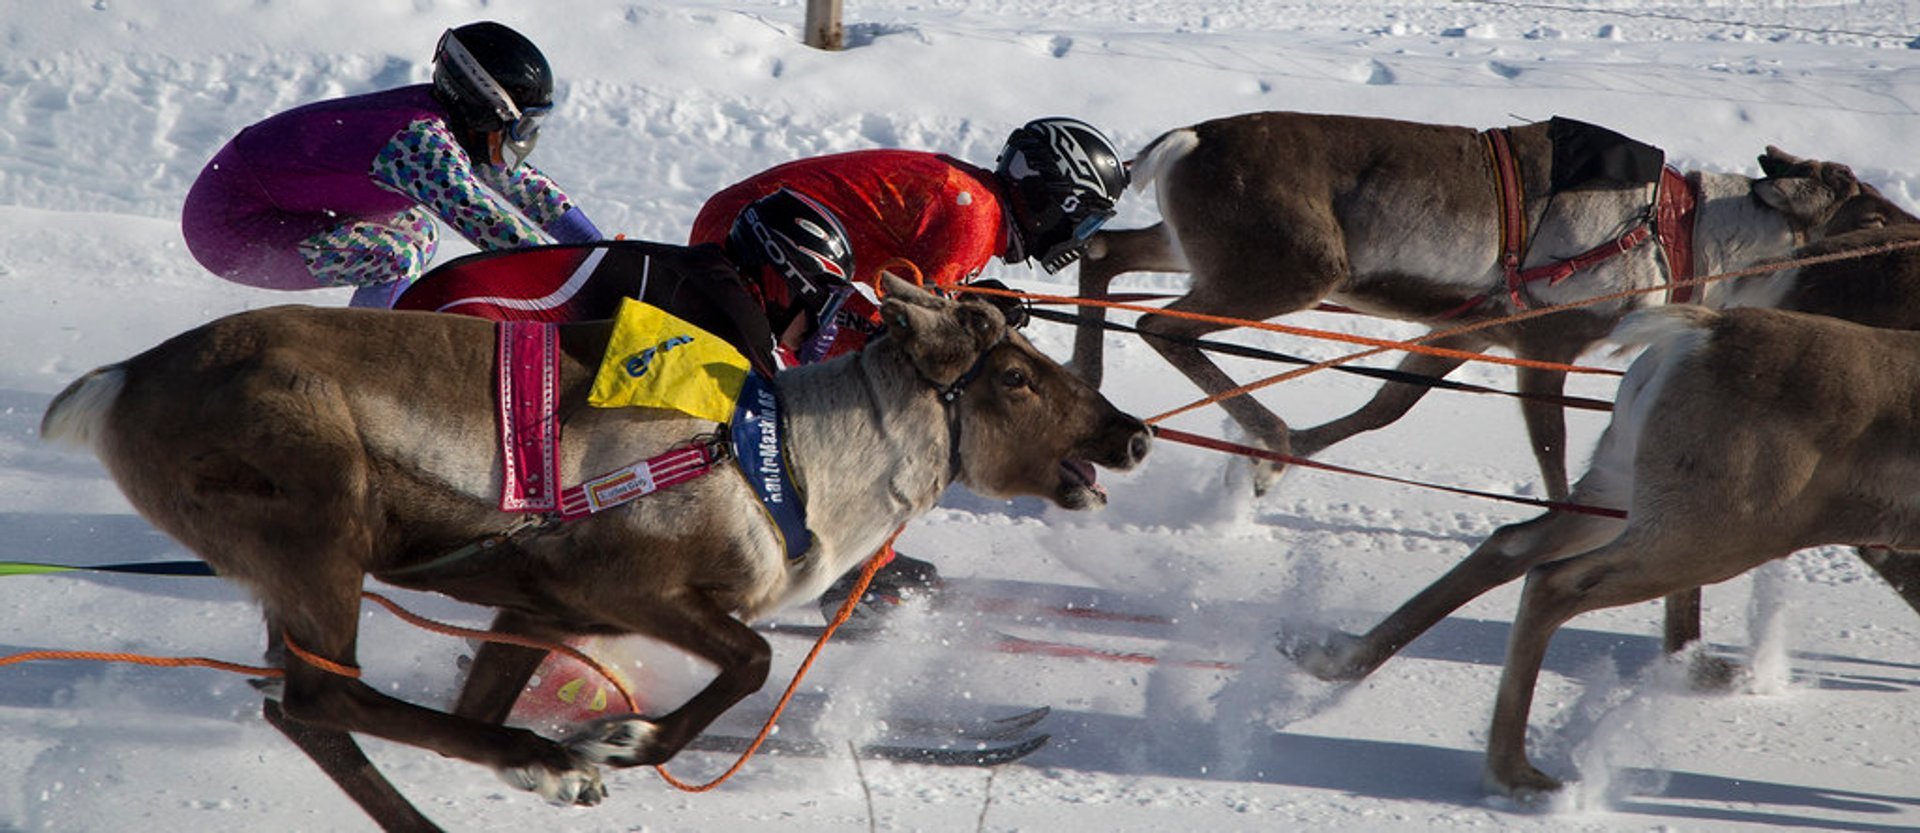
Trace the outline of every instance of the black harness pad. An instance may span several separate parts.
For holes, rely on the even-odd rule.
[[[1584,189],[1606,189],[1651,184],[1658,181],[1664,164],[1664,151],[1600,126],[1556,116],[1549,121],[1548,135],[1552,148],[1551,189],[1556,192]]]

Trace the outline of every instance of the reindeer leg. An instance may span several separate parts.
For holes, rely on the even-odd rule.
[[[1227,327],[1222,324],[1150,314],[1141,319],[1138,328],[1147,341],[1171,364],[1185,375],[1210,397],[1222,397],[1239,385],[1190,341]],[[1285,422],[1248,393],[1219,400],[1219,404],[1259,445],[1283,455],[1290,453],[1289,431]],[[1222,309],[1234,309],[1251,319],[1262,319],[1288,311],[1284,309],[1260,309],[1250,306],[1219,305],[1197,300],[1190,294],[1170,303],[1166,309],[1216,314]],[[1256,495],[1262,495],[1279,479],[1281,466],[1262,459],[1254,463],[1254,487]]]
[[[1385,427],[1402,417],[1431,390],[1430,386],[1388,381],[1362,408],[1316,427],[1291,432],[1290,442],[1294,455],[1310,457],[1337,443],[1361,433]],[[1400,363],[1397,370],[1410,374],[1439,378],[1445,376],[1465,363],[1465,359],[1409,352]],[[1487,347],[1486,342],[1467,337],[1460,336],[1436,341],[1434,346],[1457,350],[1481,351]]]
[[[1697,587],[1667,596],[1664,602],[1665,608],[1663,642],[1663,651],[1669,655],[1677,653],[1693,642],[1699,641],[1702,635],[1701,619],[1702,609],[1702,590]]]
[[[348,733],[319,727],[288,719],[277,699],[271,696],[262,703],[264,718],[311,758],[343,791],[386,831],[429,831],[437,833],[442,829],[420,812],[379,772]],[[283,657],[285,653],[277,629],[270,629],[269,656]]]
[[[1642,602],[1725,579],[1786,553],[1702,550],[1689,536],[1660,537],[1661,530],[1630,527],[1617,539],[1593,551],[1536,567],[1529,573],[1511,631],[1509,646],[1489,734],[1485,777],[1489,787],[1521,797],[1557,790],[1561,784],[1534,767],[1525,756],[1525,737],[1534,689],[1551,635],[1567,621],[1584,612]]]
[[[270,699],[263,703],[263,716],[302,750],[357,804],[386,831],[415,831],[439,833],[442,829],[421,813],[378,771],[348,733],[326,729],[288,719],[278,702]]]
[[[1569,494],[1566,458],[1566,427],[1564,406],[1540,400],[1560,397],[1564,394],[1566,375],[1564,371],[1516,367],[1517,390],[1528,398],[1521,402],[1522,414],[1547,494],[1552,500],[1565,500]],[[1565,365],[1573,362],[1592,344],[1605,338],[1613,328],[1616,318],[1580,313],[1565,312],[1515,325],[1512,330],[1500,332],[1493,340],[1508,344],[1517,357]]]
[[[1421,634],[1466,603],[1489,590],[1521,576],[1535,566],[1594,548],[1618,534],[1622,521],[1585,514],[1551,512],[1534,519],[1500,528],[1451,570],[1410,599],[1362,637],[1337,632],[1331,636],[1305,635],[1284,637],[1280,650],[1311,674],[1331,682],[1363,679]]]
[[[679,708],[655,721],[629,716],[606,718],[592,723],[565,743],[593,761],[619,767],[656,764],[669,760],[722,714],[764,685],[771,663],[771,649],[765,639],[703,593],[692,590],[678,597],[679,604],[664,602],[636,612],[644,617],[627,623],[631,630],[663,640],[711,663],[719,670],[715,678]]]
[[[1565,501],[1569,493],[1569,481],[1566,460],[1566,425],[1564,407],[1530,398],[1521,400],[1522,415],[1546,492],[1550,500]],[[1565,372],[1516,367],[1517,390],[1527,397],[1551,398],[1563,395],[1566,376]],[[1543,358],[1529,354],[1528,358],[1565,363],[1572,356]]]
[[[1855,548],[1858,555],[1884,579],[1916,612],[1920,612],[1920,552],[1877,548]]]
[[[511,714],[513,707],[529,681],[548,654],[545,650],[489,641],[482,644],[476,651],[458,699],[452,711],[456,715],[495,725],[503,724]],[[539,626],[523,615],[510,611],[499,611],[490,629],[496,632],[556,641],[567,636]]]
[[[1079,296],[1088,298],[1107,294],[1114,278],[1121,274],[1138,271],[1184,272],[1187,268],[1184,258],[1179,256],[1163,223],[1142,229],[1101,231],[1089,241],[1087,252],[1079,267]],[[1104,325],[1107,315],[1105,307],[1082,304],[1077,311],[1078,318],[1070,370],[1097,389],[1103,380]]]
[[[1663,651],[1670,656],[1678,653],[1690,644],[1700,641],[1703,633],[1701,622],[1703,609],[1701,588],[1695,587],[1668,595],[1664,598]],[[1724,658],[1708,656],[1703,653],[1695,655],[1689,674],[1693,688],[1703,691],[1729,691],[1744,669],[1741,663]]]
[[[606,795],[596,767],[584,756],[527,730],[494,725],[399,701],[357,680],[319,667],[290,651],[281,705],[284,719],[324,731],[361,732],[493,767],[517,785],[537,792],[553,803],[594,804]],[[313,656],[344,665],[353,664],[361,576],[353,575],[330,594],[309,586],[284,599],[267,600],[270,626],[281,629],[288,641]]]

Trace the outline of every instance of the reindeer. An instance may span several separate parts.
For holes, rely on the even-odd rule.
[[[1725,306],[1777,308],[1820,315],[1874,327],[1920,330],[1920,227],[1902,210],[1877,195],[1864,194],[1849,201],[1822,231],[1829,236],[1794,253],[1796,259],[1857,252],[1861,255],[1739,279],[1725,288]],[[1303,631],[1284,634],[1279,649],[1307,671],[1325,680],[1348,681],[1365,677],[1448,614],[1492,588],[1520,577],[1552,552],[1578,551],[1538,546],[1538,536],[1569,536],[1567,529],[1586,529],[1593,521],[1575,510],[1550,514],[1549,532],[1535,533],[1528,524],[1503,529],[1363,635]],[[1689,588],[1666,600],[1663,647],[1671,655],[1700,637],[1700,592]],[[1892,559],[1885,550],[1862,550],[1860,555],[1920,612],[1920,559]],[[1696,669],[1702,683],[1721,684],[1734,669],[1723,663],[1705,660]],[[1606,503],[1593,506],[1618,507],[1623,503]]]
[[[268,625],[269,655],[285,665],[284,687],[264,711],[384,828],[435,829],[367,760],[349,733],[362,732],[493,767],[509,782],[561,804],[596,804],[605,794],[598,767],[663,763],[767,678],[771,649],[746,622],[818,593],[878,547],[904,522],[932,508],[950,481],[990,496],[1036,495],[1073,510],[1105,505],[1090,463],[1125,470],[1141,461],[1151,441],[1147,428],[1035,349],[985,302],[941,300],[890,276],[883,308],[888,335],[860,354],[776,376],[790,433],[789,464],[804,494],[813,541],[801,559],[790,561],[744,477],[730,467],[581,520],[519,534],[461,561],[435,558],[511,528],[526,518],[497,508],[503,463],[493,413],[494,323],[456,315],[285,307],[237,314],[187,332],[129,360],[89,372],[54,399],[41,425],[44,436],[90,446],[140,513],[259,599]],[[365,576],[497,608],[496,630],[553,641],[584,634],[646,634],[716,665],[716,679],[684,704],[662,716],[627,715],[596,721],[560,742],[502,724],[544,651],[489,643],[478,651],[452,713],[407,704],[323,665],[353,665],[360,594]],[[610,322],[562,325],[562,474],[572,483],[714,432],[715,424],[656,409],[585,407],[588,387],[609,341]]]
[[[1490,788],[1525,797],[1555,790],[1561,785],[1528,762],[1524,744],[1533,690],[1551,635],[1581,612],[1644,601],[1727,579],[1803,548],[1837,544],[1878,548],[1873,562],[1896,586],[1920,573],[1914,559],[1893,554],[1920,544],[1920,502],[1908,480],[1920,461],[1920,333],[1874,328],[1821,316],[1756,308],[1717,312],[1697,307],[1668,307],[1637,312],[1624,320],[1614,339],[1648,347],[1624,376],[1612,420],[1599,441],[1592,467],[1572,489],[1580,503],[1629,507],[1626,520],[1556,512],[1499,529],[1475,552],[1530,566],[1514,622],[1488,740],[1485,776]],[[1910,582],[1902,594],[1920,611]]]
[[[1266,111],[1218,119],[1170,131],[1148,144],[1131,169],[1135,188],[1155,187],[1163,222],[1142,229],[1101,231],[1091,239],[1079,274],[1081,296],[1104,296],[1116,276],[1133,271],[1191,272],[1191,288],[1166,309],[1252,320],[1267,319],[1329,300],[1367,314],[1426,322],[1438,330],[1468,325],[1520,311],[1666,283],[1676,271],[1659,245],[1645,241],[1564,279],[1510,286],[1503,263],[1503,202],[1487,131],[1381,119]],[[1805,160],[1769,146],[1759,160],[1766,179],[1706,172],[1686,176],[1697,187],[1691,271],[1707,275],[1784,256],[1853,196],[1872,193],[1845,165]],[[1525,201],[1515,206],[1532,232],[1522,243],[1520,268],[1565,261],[1621,238],[1649,215],[1654,195],[1647,185],[1588,181],[1550,188],[1569,173],[1555,170],[1554,125],[1536,122],[1505,132]],[[1641,295],[1438,340],[1436,346],[1476,352],[1498,345],[1525,359],[1567,364],[1603,337],[1625,311],[1661,300]],[[1362,409],[1314,428],[1295,430],[1249,395],[1228,398],[1221,405],[1256,441],[1282,454],[1312,456],[1344,438],[1391,424],[1427,392],[1423,386],[1389,383]],[[1528,434],[1550,498],[1567,495],[1564,414],[1551,400],[1564,389],[1564,372],[1523,367],[1517,371]],[[1190,341],[1227,325],[1147,314],[1137,324],[1151,346],[1209,395],[1220,396],[1236,384]],[[1096,387],[1102,381],[1103,308],[1083,306],[1071,366]],[[1443,377],[1464,360],[1416,353],[1400,362],[1404,372]],[[1264,492],[1280,475],[1272,463],[1257,463],[1255,492]],[[1717,306],[1726,291],[1713,284],[1702,301]],[[1661,235],[1685,231],[1669,221]]]

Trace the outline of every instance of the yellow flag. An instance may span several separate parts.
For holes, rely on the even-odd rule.
[[[728,423],[750,367],[745,355],[724,340],[654,306],[627,297],[617,313],[615,328],[589,394],[589,404],[596,407],[650,407],[676,410],[697,418]]]

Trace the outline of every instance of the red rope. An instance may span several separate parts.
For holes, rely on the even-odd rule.
[[[1155,437],[1175,442],[1293,465],[1463,495],[1533,506],[1546,509],[1621,519],[1628,517],[1625,510],[1589,506],[1560,501],[1537,499],[1423,482],[1354,469],[1188,433],[1155,425]]]

